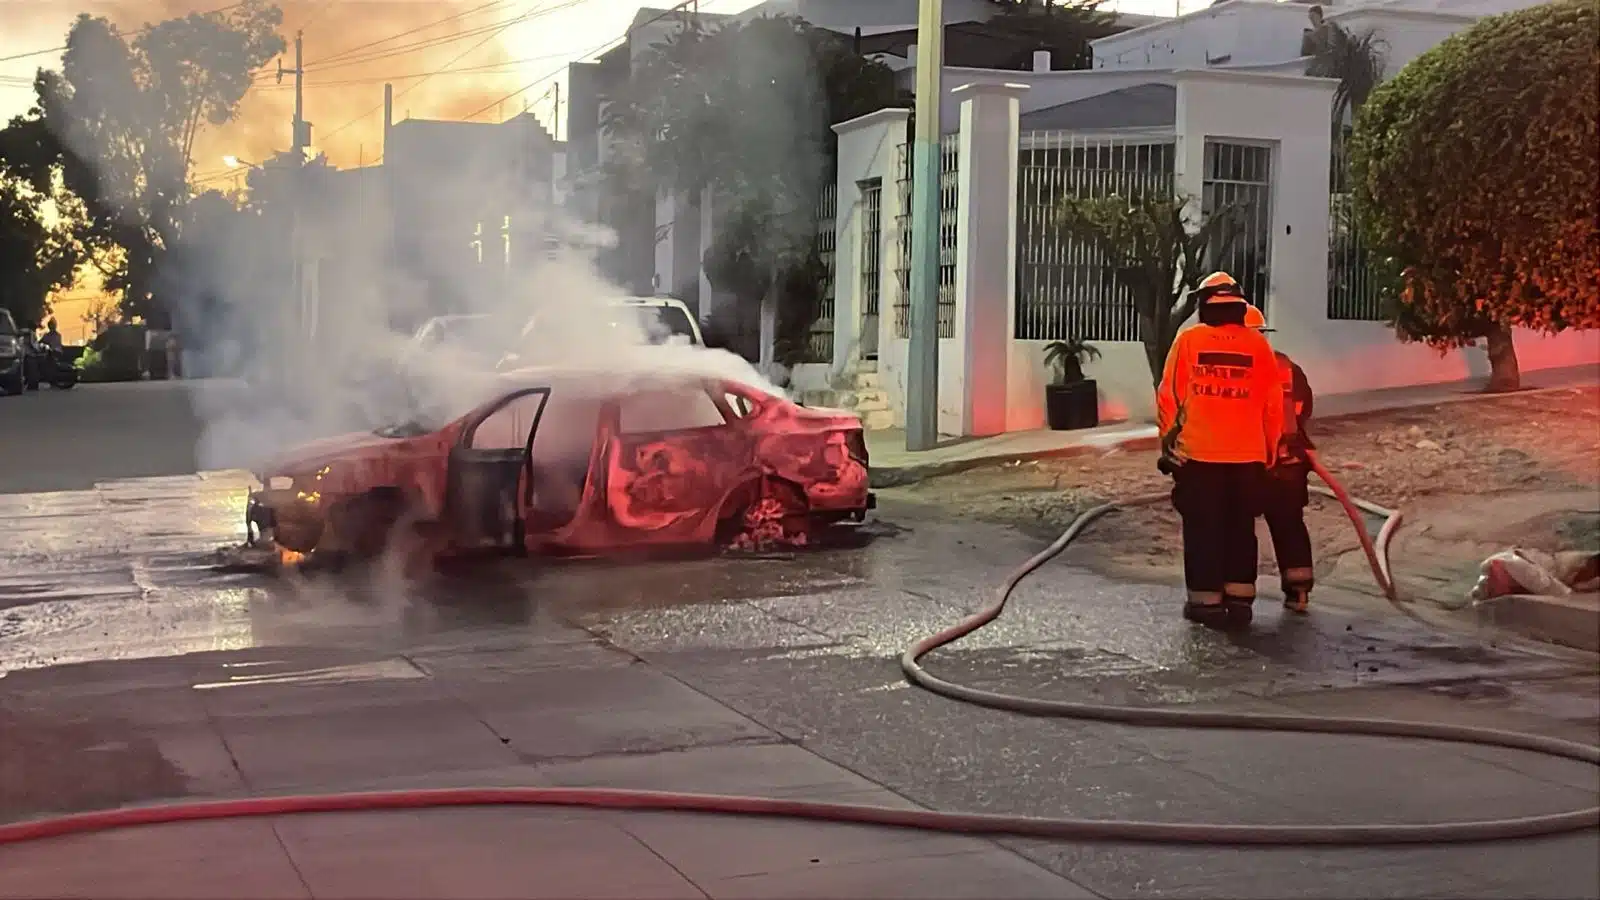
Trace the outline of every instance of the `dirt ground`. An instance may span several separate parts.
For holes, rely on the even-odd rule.
[[[1516,546],[1546,550],[1600,550],[1600,388],[1505,396],[1312,421],[1308,429],[1326,465],[1354,496],[1405,512],[1406,524],[1395,541],[1395,555],[1423,559],[1458,591],[1487,553]],[[1170,490],[1170,480],[1156,471],[1156,451],[995,464],[882,492],[889,497],[942,507],[951,514],[1010,524],[1044,536],[1059,533],[1082,511],[1108,499]],[[1113,514],[1095,524],[1069,552],[1069,559],[1104,571],[1168,581],[1180,574],[1179,519],[1168,503]],[[1314,496],[1307,514],[1321,581],[1346,554],[1359,551],[1359,542],[1341,507],[1334,500]],[[1263,573],[1277,572],[1263,525],[1259,525]]]

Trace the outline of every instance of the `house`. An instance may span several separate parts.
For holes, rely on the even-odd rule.
[[[644,8],[638,12],[622,44],[593,61],[569,65],[566,169],[571,183],[570,210],[614,230],[618,245],[606,258],[605,273],[637,294],[672,294],[688,301],[706,318],[717,300],[700,264],[714,234],[709,198],[683,195],[650,197],[620,191],[600,174],[608,154],[603,125],[607,96],[615,95],[632,75],[632,68],[653,46],[690,27],[712,28],[730,21],[744,21],[762,16],[791,15],[852,38],[860,52],[899,70],[908,85],[912,72],[918,8],[918,0],[768,0],[732,16],[697,11],[692,3],[669,9]],[[1036,63],[1032,41],[986,25],[997,10],[988,0],[944,0],[947,62],[996,69],[1028,69]],[[1108,33],[1160,20],[1150,16],[1120,16]],[[1054,61],[1059,67],[1086,66],[1090,60],[1070,60],[1061,53]]]
[[[556,177],[562,149],[546,128],[526,111],[498,124],[410,119],[386,124],[382,164],[344,170],[309,165],[300,220],[302,334],[346,333],[375,325],[407,333],[430,316],[481,308],[484,296],[498,296],[545,257],[557,195]]]
[[[1381,39],[1389,73],[1480,17],[1531,3],[1413,0],[1312,4],[1263,0],[1224,0],[1184,16],[1138,25],[1094,41],[1091,68],[1063,70],[1041,53],[1030,70],[945,66],[941,115],[946,132],[940,194],[939,427],[942,434],[977,435],[1040,427],[1043,420],[1044,348],[1052,340],[1087,338],[1103,353],[1086,368],[1100,386],[1103,418],[1143,418],[1153,413],[1152,380],[1134,313],[1093,251],[1054,232],[1049,217],[1065,192],[1092,196],[1155,188],[1191,198],[1195,215],[1231,206],[1243,213],[1239,240],[1213,264],[1237,276],[1276,330],[1273,342],[1300,361],[1320,394],[1459,380],[1488,372],[1485,353],[1476,347],[1441,355],[1424,346],[1400,343],[1386,324],[1352,227],[1331,121],[1334,80],[1306,76],[1318,20]],[[835,261],[830,360],[800,367],[792,376],[802,389],[829,389],[832,400],[871,410],[869,425],[903,422],[909,299],[909,174],[905,160],[906,110],[884,110],[834,127],[842,140],[829,238]],[[1516,336],[1523,370],[1597,362],[1600,342],[1592,332],[1546,337],[1519,331]],[[914,50],[903,75],[915,78]]]

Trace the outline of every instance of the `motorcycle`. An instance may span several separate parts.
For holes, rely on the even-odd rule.
[[[41,385],[46,383],[59,390],[69,390],[79,382],[79,372],[74,362],[68,358],[63,350],[41,342],[34,335],[25,335],[24,339],[25,351],[25,389],[38,390]]]

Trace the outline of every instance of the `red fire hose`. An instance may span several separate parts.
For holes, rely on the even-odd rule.
[[[908,828],[940,832],[1038,837],[1065,840],[1231,845],[1363,846],[1491,841],[1578,831],[1600,827],[1600,804],[1557,814],[1436,824],[1260,825],[1090,820],[947,812],[755,797],[597,788],[516,787],[394,791],[216,800],[116,809],[0,825],[0,845],[119,828],[177,822],[325,812],[390,810],[493,805],[565,806],[618,810],[765,816]],[[1539,735],[1428,722],[1127,707],[1034,699],[972,688],[938,678],[921,667],[918,659],[997,620],[1019,583],[1065,549],[1088,525],[1113,510],[1166,500],[1165,492],[1102,505],[1082,513],[1059,538],[1008,575],[991,606],[908,648],[899,659],[904,675],[912,684],[957,701],[1034,716],[1174,728],[1202,728],[1381,736],[1507,747],[1600,766],[1600,747]],[[1386,550],[1400,514],[1351,497],[1315,459],[1313,465],[1356,524],[1376,580],[1393,602],[1396,598]],[[1376,543],[1367,536],[1358,508],[1385,518]]]

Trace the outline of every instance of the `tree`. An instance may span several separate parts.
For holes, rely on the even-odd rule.
[[[1093,57],[1091,41],[1118,32],[1115,14],[1100,11],[1103,0],[987,0],[997,13],[986,23],[988,30],[1032,45],[1037,49],[1052,51],[1053,69],[1086,69],[1091,67]]]
[[[1316,25],[1307,38],[1311,59],[1305,72],[1308,76],[1334,79],[1338,81],[1333,100],[1332,118],[1336,137],[1343,137],[1346,120],[1364,104],[1382,80],[1386,62],[1386,44],[1372,32],[1352,33],[1336,23],[1321,22],[1320,13],[1312,18]]]
[[[81,201],[84,214],[77,235],[104,262],[107,288],[121,293],[124,314],[144,317],[156,327],[170,327],[170,313],[156,291],[163,258],[179,236],[189,195],[188,175],[195,138],[202,125],[229,122],[251,83],[254,70],[285,48],[276,31],[282,13],[264,0],[246,0],[222,13],[193,14],[156,23],[130,42],[105,19],[81,15],[69,30],[60,73],[41,71],[35,82],[37,105],[23,120],[43,126],[42,151],[32,164],[58,172],[66,188]]]
[[[633,73],[626,90],[611,102],[604,125],[614,146],[609,174],[622,188],[652,195],[661,190],[695,195],[708,188],[715,199],[714,221],[720,225],[703,263],[715,287],[733,293],[740,304],[758,303],[764,298],[777,305],[779,342],[792,362],[804,343],[797,338],[814,320],[825,284],[815,246],[819,195],[834,170],[837,144],[831,125],[903,101],[890,68],[856,55],[844,37],[786,15],[732,23],[711,31],[688,27],[653,48]]]
[[[1089,246],[1104,260],[1109,284],[1127,291],[1135,309],[1153,383],[1159,385],[1167,355],[1180,327],[1194,314],[1198,302],[1191,292],[1208,273],[1211,260],[1225,255],[1242,230],[1233,209],[1218,211],[1193,228],[1185,211],[1191,202],[1177,196],[1147,195],[1065,198],[1057,210],[1057,225],[1064,235]]]
[[[49,294],[70,285],[84,251],[74,239],[69,228],[62,224],[57,192],[47,169],[32,164],[39,150],[40,134],[36,125],[18,122],[0,131],[0,306],[10,310],[18,324],[35,325],[43,322],[49,311]],[[60,196],[61,208],[71,200]]]
[[[1600,102],[1594,86],[1600,74],[1600,11],[1591,0],[1560,0],[1486,19],[1419,56],[1390,81],[1378,87],[1357,116],[1352,139],[1352,180],[1362,235],[1395,275],[1400,286],[1392,321],[1401,339],[1423,341],[1443,351],[1485,339],[1492,369],[1489,390],[1515,390],[1520,379],[1510,327],[1521,326],[1548,333],[1600,327],[1600,244],[1595,224],[1600,213]]]

